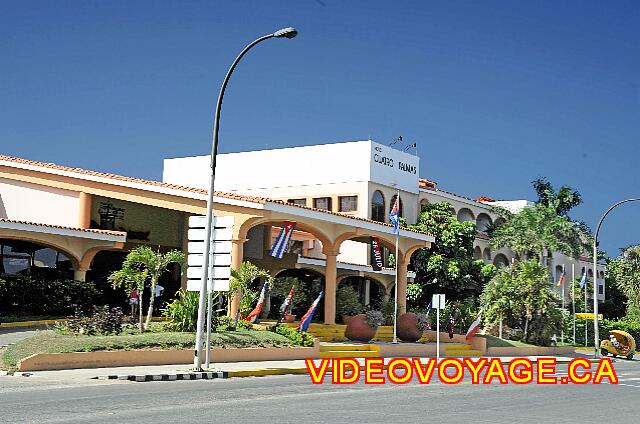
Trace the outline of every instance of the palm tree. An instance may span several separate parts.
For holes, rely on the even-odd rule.
[[[562,186],[557,193],[550,182],[545,177],[541,177],[531,182],[538,196],[538,201],[535,203],[554,208],[557,214],[561,216],[566,216],[570,209],[574,208],[582,203],[582,197],[578,191],[568,186]]]
[[[265,278],[271,281],[271,276],[267,271],[260,268],[250,262],[244,261],[238,270],[232,270],[231,273],[232,278],[230,284],[230,288],[226,295],[229,308],[229,315],[234,314],[234,328],[236,328],[240,313],[247,313],[251,310],[251,306],[258,294],[248,286],[249,284],[258,278]],[[236,296],[239,300],[239,308],[236,312],[231,310],[231,298]]]
[[[120,286],[129,289],[134,281],[139,295],[140,309],[142,309],[142,293],[148,280],[151,296],[144,329],[147,329],[151,321],[153,313],[155,300],[155,289],[159,279],[162,274],[167,271],[167,267],[172,263],[184,264],[185,256],[182,252],[175,250],[166,253],[162,253],[147,246],[140,246],[129,252],[123,263],[121,270],[112,273],[109,278],[113,282],[114,286]]]
[[[571,221],[565,216],[558,215],[554,207],[546,206],[542,204],[536,204],[532,207],[527,207],[514,214],[508,213],[502,213],[506,221],[492,232],[491,247],[495,249],[508,247],[515,251],[521,259],[532,253],[539,256],[541,263],[547,252],[552,251],[559,251],[569,256],[575,257],[581,254],[584,249],[583,242],[584,236],[576,224]]]

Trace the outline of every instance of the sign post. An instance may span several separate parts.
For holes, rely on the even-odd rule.
[[[445,308],[445,294],[434,294],[432,297],[432,307],[436,308],[437,321],[436,325],[437,359],[438,364],[440,360],[440,310]]]
[[[210,348],[212,325],[212,291],[229,291],[231,272],[231,258],[233,217],[213,217],[209,254],[207,286],[207,327],[205,361],[207,369],[210,365]],[[203,271],[206,231],[206,216],[189,216],[188,248],[187,291],[199,291]]]

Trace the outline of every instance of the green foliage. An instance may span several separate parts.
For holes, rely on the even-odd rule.
[[[423,289],[421,285],[417,283],[408,283],[407,286],[406,291],[407,301],[411,303],[417,303],[418,299],[421,297]]]
[[[354,288],[345,284],[341,284],[338,289],[336,296],[336,312],[338,317],[345,315],[351,316],[363,313],[365,308],[361,303],[358,294]]]
[[[113,309],[106,305],[94,307],[92,313],[87,317],[79,308],[73,317],[65,321],[56,323],[56,331],[62,334],[106,335],[115,334],[119,334],[122,330],[122,309],[118,307],[114,308]]]
[[[232,318],[224,315],[217,318],[215,325],[216,331],[228,331],[245,330],[249,330],[253,329],[253,325],[249,322],[244,320],[238,320],[237,324],[234,325],[235,320]]]
[[[100,336],[74,335],[65,335],[49,331],[42,331],[31,337],[20,341],[5,350],[2,359],[5,367],[15,368],[17,362],[26,357],[39,353],[52,353],[83,352],[113,350],[155,349],[193,349],[195,345],[195,334],[179,332],[148,332],[135,334]],[[211,343],[213,347],[230,348],[267,347],[289,347],[294,345],[287,337],[267,331],[242,330],[233,332],[213,332],[211,336]]]
[[[5,315],[13,314],[50,315],[64,315],[71,314],[78,308],[83,311],[89,311],[98,299],[100,294],[93,283],[80,281],[62,279],[58,280],[47,280],[33,277],[27,276],[10,277],[4,280],[0,279],[0,314]]]
[[[481,297],[481,301],[484,306],[484,321],[490,324],[498,325],[501,319],[511,328],[521,328],[523,332],[523,338],[525,342],[533,342],[540,345],[546,345],[553,334],[559,335],[563,329],[567,330],[568,317],[566,311],[561,310],[561,301],[558,295],[554,290],[546,269],[534,260],[518,262],[514,268],[501,268],[485,288]]]
[[[607,270],[608,276],[615,281],[615,284],[628,300],[627,307],[627,315],[636,315],[640,308],[640,245],[627,247],[620,256],[608,263]],[[607,296],[609,295],[607,290]]]
[[[476,233],[476,225],[472,222],[458,222],[453,207],[446,202],[425,205],[417,223],[410,228],[430,233],[435,236],[435,241],[430,248],[419,249],[411,258],[411,262],[416,272],[415,283],[421,286],[421,292],[415,297],[408,298],[410,307],[427,305],[432,294],[437,292],[446,294],[448,299],[457,300],[463,300],[477,297],[490,277],[485,276],[489,269],[483,271],[484,262],[473,260],[473,244]]]
[[[253,305],[259,294],[259,293],[250,287],[250,283],[259,278],[264,278],[270,281],[271,277],[269,273],[250,262],[244,261],[238,270],[231,270],[232,277],[229,291],[225,293],[227,300],[227,304],[230,304],[231,297],[236,295],[236,293],[240,293],[240,314],[244,316],[248,315],[253,309],[255,305]]]
[[[177,292],[177,297],[163,309],[162,313],[168,320],[166,324],[169,329],[173,331],[190,332],[196,331],[198,315],[199,301],[199,292],[192,292],[181,289]],[[219,292],[215,292],[212,296],[212,305],[218,305]],[[213,310],[215,316],[221,311],[214,309]]]
[[[143,301],[142,296],[146,285],[150,288],[151,297],[144,326],[145,329],[150,325],[155,301],[154,295],[156,286],[161,275],[167,271],[168,266],[172,263],[176,263],[183,265],[185,261],[185,255],[176,249],[165,253],[153,250],[150,246],[138,246],[129,252],[124,261],[121,269],[112,273],[109,279],[115,287],[121,287],[128,293],[135,288],[138,293],[140,309],[140,331],[143,327],[142,318],[142,305]]]
[[[365,319],[368,325],[373,328],[376,328],[384,323],[384,317],[382,312],[380,311],[373,310],[369,310],[365,312]]]
[[[306,347],[310,347],[314,345],[314,341],[312,335],[306,332],[300,332],[293,328],[289,327],[285,325],[276,325],[269,327],[269,331],[282,335],[286,337],[290,340],[296,345]]]
[[[600,333],[600,338],[601,340],[606,338],[608,332],[612,330],[621,330],[627,332],[633,336],[636,342],[636,344],[640,343],[640,320],[635,317],[627,317],[622,319],[616,320],[605,319],[600,321],[600,325],[599,329]]]
[[[388,299],[385,301],[383,301],[380,308],[384,318],[384,325],[392,325],[393,323],[394,311],[395,307],[393,299]]]
[[[578,191],[568,186],[562,186],[557,193],[550,182],[544,177],[532,181],[532,185],[538,196],[538,199],[536,203],[553,208],[558,216],[566,216],[570,210],[582,203],[582,197]]]
[[[275,308],[271,307],[279,318],[279,308],[281,303],[287,296],[292,287],[294,287],[294,293],[290,307],[291,313],[299,318],[306,312],[310,304],[309,300],[310,296],[308,285],[305,284],[296,277],[289,276],[285,277],[279,277],[274,279],[271,290],[272,302],[275,300],[277,302],[272,304]]]
[[[588,243],[588,236],[582,231],[580,227],[566,217],[558,215],[555,208],[541,204],[537,204],[525,208],[514,214],[504,210],[500,212],[506,221],[492,232],[491,247],[495,249],[506,247],[513,249],[521,259],[528,254],[534,254],[541,258],[546,250],[551,252],[558,251],[572,257],[576,257],[581,254]]]

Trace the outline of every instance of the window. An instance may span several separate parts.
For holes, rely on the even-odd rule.
[[[383,194],[377,189],[373,194],[371,204],[371,219],[374,221],[385,222],[385,203]]]
[[[290,199],[289,198],[288,203],[301,206],[306,206],[306,199],[302,198],[300,199]]]
[[[71,262],[67,256],[57,250],[31,242],[18,240],[0,240],[0,275],[17,275],[30,274],[36,272],[49,272],[46,270],[51,270],[55,273],[66,273],[71,269]]]
[[[320,198],[314,198],[313,201],[313,207],[317,209],[321,209],[331,211],[332,209],[332,199],[329,197],[324,197]]]
[[[350,212],[357,211],[357,196],[340,196],[339,199],[339,212]]]
[[[603,295],[604,293],[604,286],[603,284],[599,284],[598,287],[598,293],[599,295]]]

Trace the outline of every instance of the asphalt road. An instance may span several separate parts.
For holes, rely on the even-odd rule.
[[[467,381],[457,385],[430,384],[384,385],[311,385],[308,376],[285,376],[204,381],[134,383],[130,382],[58,381],[35,377],[0,377],[0,423],[192,423],[305,423],[421,423],[425,422],[476,423],[596,423],[637,421],[639,414],[638,400],[640,396],[640,361],[618,361],[615,365],[621,384],[579,385],[472,385]]]
[[[17,342],[28,337],[30,337],[36,334],[37,330],[32,328],[25,329],[25,328],[8,329],[4,329],[0,325],[0,348],[7,345]]]

